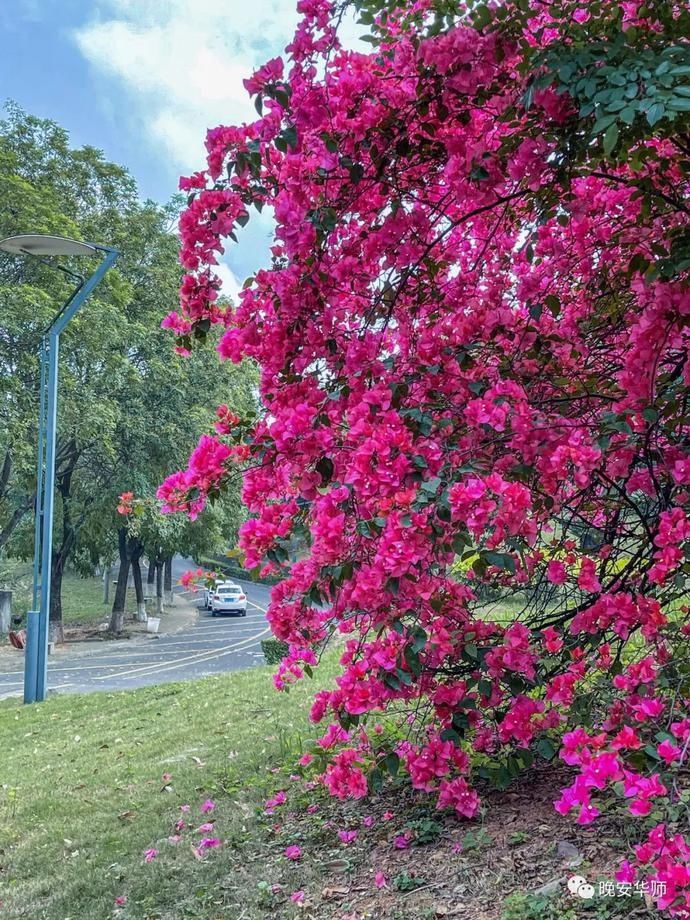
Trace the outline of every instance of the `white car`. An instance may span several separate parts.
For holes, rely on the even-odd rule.
[[[211,593],[211,613],[214,618],[220,613],[227,612],[237,613],[241,616],[246,616],[247,608],[247,597],[242,588],[237,584],[230,582],[224,582],[216,585],[215,589]]]

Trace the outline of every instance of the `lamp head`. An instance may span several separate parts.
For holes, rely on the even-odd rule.
[[[42,257],[63,256],[91,256],[97,253],[101,247],[63,237],[35,234],[24,234],[7,238],[0,241],[0,250],[16,255],[29,255]]]

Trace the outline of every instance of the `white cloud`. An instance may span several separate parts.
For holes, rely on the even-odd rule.
[[[165,175],[187,175],[205,166],[204,141],[207,129],[222,124],[236,124],[258,118],[242,81],[269,58],[283,54],[285,45],[291,41],[298,19],[297,0],[95,0],[92,19],[72,33],[79,50],[98,74],[106,80],[106,90],[101,92],[101,104],[121,120],[122,130],[148,148],[152,162]],[[223,282],[223,293],[234,299],[241,285],[236,272],[243,278],[268,260],[272,224],[269,212],[263,212],[242,232],[239,246],[231,246],[217,271]],[[353,44],[362,30],[346,22],[347,44]]]
[[[242,286],[239,280],[231,268],[225,262],[220,262],[213,269],[222,282],[222,291],[223,295],[229,298],[233,303],[237,304],[237,296]]]
[[[146,0],[101,0],[95,19],[75,31],[74,38],[82,54],[98,72],[117,81],[127,94],[139,129],[149,134],[148,140],[183,174],[200,168],[204,161],[204,138],[207,127],[256,119],[256,113],[242,83],[263,61],[280,53],[291,39],[297,18],[293,0]]]

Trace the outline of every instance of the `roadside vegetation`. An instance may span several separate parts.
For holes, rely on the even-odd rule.
[[[304,753],[314,749],[315,731],[307,720],[313,684],[302,683],[286,695],[274,692],[268,667],[198,681],[110,694],[52,697],[39,707],[26,707],[16,700],[0,702],[0,897],[3,918],[39,920],[204,920],[314,917],[407,920],[451,916],[477,920],[574,920],[579,916],[609,918],[634,905],[637,918],[646,916],[644,902],[597,896],[583,915],[566,891],[564,878],[575,870],[589,879],[609,878],[622,843],[620,826],[609,822],[593,834],[584,827],[565,831],[552,805],[563,773],[536,765],[531,775],[503,792],[486,790],[486,810],[470,823],[434,809],[427,797],[394,780],[365,802],[337,802],[311,787],[310,768],[297,765]],[[319,680],[326,682],[336,674],[333,654],[322,662]],[[382,732],[395,731],[391,722],[384,722]]]

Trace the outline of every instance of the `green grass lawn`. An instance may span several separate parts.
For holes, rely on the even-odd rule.
[[[110,599],[108,604],[103,604],[103,580],[99,576],[84,578],[68,570],[63,577],[62,601],[63,605],[63,617],[65,625],[88,624],[99,622],[107,618],[111,609],[114,588],[111,584]],[[10,584],[13,592],[13,613],[23,614],[30,608],[32,570],[30,564],[13,560],[4,560],[0,565],[0,571]],[[133,588],[129,588],[127,599],[127,612],[136,611],[136,601]]]
[[[238,917],[241,909],[226,911],[228,904],[242,905],[261,895],[261,865],[242,855],[252,836],[257,809],[279,781],[271,771],[273,765],[296,761],[308,731],[307,711],[314,684],[308,680],[287,694],[278,694],[272,687],[269,668],[259,668],[199,681],[110,694],[55,697],[38,706],[25,706],[15,700],[0,702],[0,885],[1,917],[40,920],[98,920],[115,916],[127,920]],[[174,846],[167,840],[180,816],[202,824],[199,806],[207,798],[216,799],[216,833],[225,843],[199,862],[187,841]],[[161,855],[147,864],[142,854],[153,846]],[[114,908],[115,897],[125,895],[128,901],[119,911]],[[192,805],[190,816],[180,814],[182,804]],[[249,909],[243,917],[264,916]],[[168,785],[162,779],[164,772],[173,776]]]

